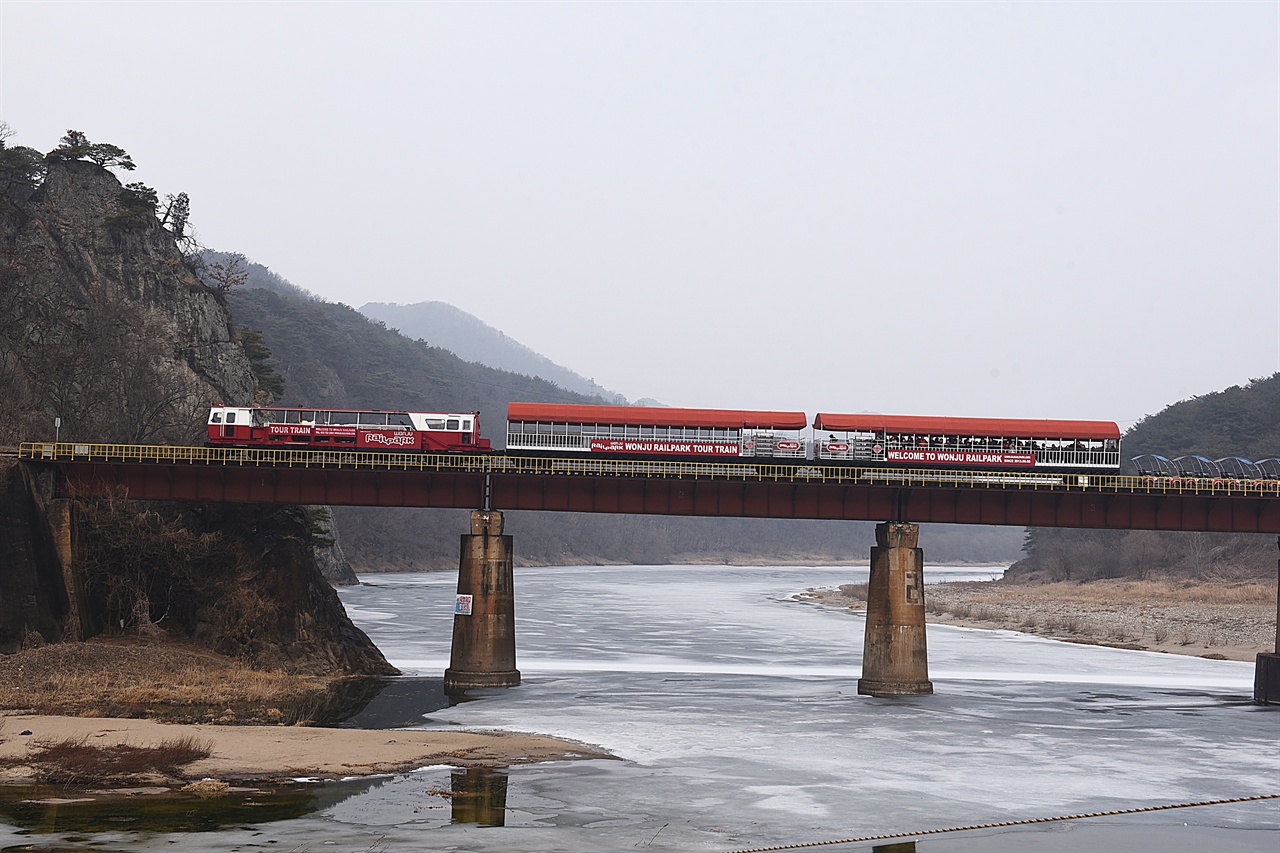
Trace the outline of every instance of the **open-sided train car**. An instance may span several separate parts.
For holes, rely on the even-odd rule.
[[[839,461],[867,465],[959,468],[1076,471],[1114,471],[1120,469],[1120,430],[1116,423],[1095,421],[965,418],[818,413],[813,420],[815,461]]]
[[[786,459],[804,460],[807,447],[799,432],[807,425],[806,413],[651,407],[576,405],[514,402],[509,404],[506,446],[509,453],[561,454],[616,457],[699,459],[715,458]]]
[[[431,413],[394,410],[318,409],[249,406],[245,407],[218,406],[211,408],[207,433],[209,444],[277,448],[291,447],[432,452],[491,452],[490,440],[480,435],[479,412],[455,413]]]

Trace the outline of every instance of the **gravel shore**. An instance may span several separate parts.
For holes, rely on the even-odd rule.
[[[1017,631],[1068,641],[1223,659],[1253,661],[1257,653],[1274,651],[1276,631],[1276,586],[1274,582],[1125,581],[1105,580],[1082,583],[1014,584],[1004,581],[936,583],[926,587],[926,620],[931,623]],[[798,597],[802,600],[853,610],[866,610],[866,584],[849,584],[836,589],[812,589]]]

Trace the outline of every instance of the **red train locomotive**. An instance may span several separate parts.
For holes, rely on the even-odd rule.
[[[437,413],[343,409],[312,409],[277,407],[222,407],[211,408],[208,424],[208,440],[211,444],[273,448],[292,447],[430,452],[491,452],[490,440],[480,436],[479,412]]]

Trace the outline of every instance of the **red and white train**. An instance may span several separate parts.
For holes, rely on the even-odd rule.
[[[291,447],[429,452],[492,452],[490,441],[480,435],[479,413],[431,413],[342,409],[316,409],[248,406],[240,407],[218,406],[211,409],[208,425],[208,442],[214,445],[284,448]]]
[[[863,414],[816,414],[811,424],[804,412],[549,404],[516,402],[509,405],[505,446],[508,455],[691,460],[738,460],[800,465],[818,463],[924,468],[1106,472],[1120,469],[1120,431],[1115,422],[922,417]],[[451,413],[222,406],[210,410],[208,441],[215,445],[475,453],[493,452],[489,439],[481,437],[479,412]]]

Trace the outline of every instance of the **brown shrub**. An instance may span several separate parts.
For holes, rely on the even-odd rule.
[[[99,783],[158,773],[168,776],[179,776],[183,765],[209,757],[212,753],[212,743],[187,736],[165,740],[154,746],[140,747],[127,744],[103,745],[89,745],[86,737],[56,741],[40,740],[32,744],[25,757],[9,759],[8,765],[31,767],[37,780],[49,784],[70,784]]]
[[[853,599],[865,601],[867,599],[868,583],[857,583],[855,584],[843,584],[839,586],[840,593],[844,596]]]

